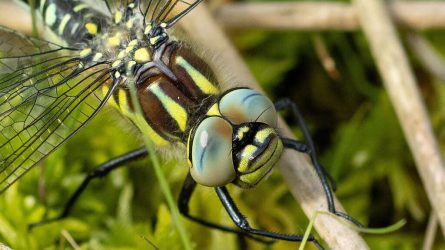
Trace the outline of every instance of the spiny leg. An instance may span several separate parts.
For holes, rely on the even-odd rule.
[[[287,138],[282,138],[283,144],[286,148],[290,148],[300,152],[307,153],[310,157],[317,174],[320,180],[326,195],[328,206],[328,210],[332,213],[338,216],[346,219],[350,221],[360,227],[364,226],[355,219],[348,215],[342,212],[336,210],[332,191],[326,178],[326,176],[329,178],[332,184],[332,189],[335,189],[335,183],[332,178],[319,162],[313,141],[311,136],[306,125],[303,117],[299,111],[297,106],[294,102],[289,99],[283,99],[275,102],[275,106],[277,110],[290,109],[295,117],[297,118],[297,121],[302,131],[307,144],[303,144],[302,142],[295,140]]]
[[[146,147],[142,147],[142,148],[126,153],[111,160],[99,166],[92,171],[86,176],[81,184],[71,196],[67,203],[65,205],[63,212],[58,216],[54,218],[46,219],[30,224],[29,227],[31,229],[36,226],[38,226],[60,220],[67,217],[75,203],[83,192],[88,186],[90,182],[94,179],[108,175],[112,171],[118,168],[123,166],[127,163],[132,161],[146,157],[148,154]]]
[[[250,226],[246,218],[242,214],[239,210],[228,192],[226,187],[216,187],[215,189],[219,198],[223,205],[235,224],[243,231],[247,232],[249,234],[281,240],[290,241],[300,242],[304,239],[304,235],[289,234],[284,234],[280,233],[272,232],[265,230],[255,229]],[[312,242],[316,245],[318,249],[324,249],[313,236],[310,234],[307,240]]]
[[[269,244],[274,242],[272,241],[266,240],[255,237],[246,232],[242,231],[238,229],[226,226],[211,222],[190,214],[188,205],[194,191],[197,185],[197,184],[193,179],[189,173],[188,173],[181,190],[178,201],[178,207],[180,212],[187,218],[202,225],[222,231],[232,233],[238,234],[262,243]]]

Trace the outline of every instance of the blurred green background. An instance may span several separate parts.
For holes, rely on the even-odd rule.
[[[372,249],[421,249],[431,209],[403,135],[370,53],[366,40],[362,33],[332,32],[315,33],[297,32],[247,31],[229,31],[229,35],[270,98],[274,100],[284,97],[292,98],[299,106],[307,122],[320,154],[320,160],[337,181],[338,187],[336,194],[348,213],[370,227],[385,227],[404,218],[408,223],[398,231],[382,235],[363,235]],[[0,197],[0,241],[14,249],[152,249],[147,240],[161,249],[183,249],[149,160],[142,160],[115,171],[107,177],[93,182],[72,210],[72,216],[65,220],[36,228],[29,233],[26,225],[46,217],[52,217],[61,212],[64,204],[89,171],[101,163],[142,145],[141,135],[112,108],[106,108],[89,124],[67,143],[36,167]],[[270,230],[291,233],[303,233],[309,223],[276,170],[271,177],[253,190],[244,191],[237,188],[229,188],[241,210],[245,213],[252,225]],[[194,249],[296,249],[298,244],[279,241],[271,245],[263,245],[241,237],[212,230],[190,222],[182,218]],[[439,80],[422,67],[408,47],[412,64],[436,134],[443,150],[445,143],[445,82]],[[192,213],[226,225],[233,225],[211,188],[199,187],[191,203]],[[163,169],[173,193],[177,197],[187,170],[186,163],[163,158]],[[315,45],[318,41],[325,46],[336,66],[334,71],[326,71],[323,67]],[[428,39],[445,57],[445,34],[441,32],[425,32],[420,35]],[[440,231],[435,243],[435,249],[445,249]],[[288,114],[283,114],[291,125],[296,124]],[[408,31],[401,31],[401,38],[405,40]],[[296,136],[301,137],[298,127],[294,126]],[[309,243],[306,249],[316,249]]]

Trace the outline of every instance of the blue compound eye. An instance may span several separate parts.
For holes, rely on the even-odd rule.
[[[251,89],[236,89],[225,94],[221,99],[219,103],[219,109],[222,115],[228,119],[233,123],[238,124],[255,121],[264,123],[274,128],[277,126],[277,114],[273,103],[265,96],[259,92]]]
[[[232,136],[233,130],[231,124],[222,118],[220,117],[207,117],[198,125],[192,138],[191,137],[192,145],[188,145],[190,152],[192,166],[190,172],[194,180],[198,183],[202,185],[213,187],[226,185],[234,180],[236,176],[232,158]]]

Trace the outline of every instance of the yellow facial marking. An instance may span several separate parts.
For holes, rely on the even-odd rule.
[[[219,107],[218,103],[216,103],[208,110],[207,115],[210,116],[221,116],[220,112],[219,111]]]
[[[78,12],[79,12],[84,9],[88,8],[88,5],[84,3],[83,3],[76,5],[73,9],[73,11],[77,13]]]
[[[273,150],[267,157],[267,158],[265,162],[261,161],[263,165],[258,170],[248,174],[242,175],[240,176],[240,180],[246,184],[248,185],[246,186],[252,187],[256,185],[272,168],[277,161],[278,161],[283,149],[283,146],[281,142],[278,142],[270,149]]]
[[[218,89],[203,75],[191,65],[182,57],[178,56],[177,58],[176,56],[176,63],[182,67],[191,77],[194,82],[200,89],[203,93],[208,94],[214,94],[218,93]]]
[[[257,156],[255,163],[255,166],[252,167],[252,169],[256,169],[259,167],[265,166],[267,163],[271,158],[274,153],[278,143],[278,140],[273,140],[266,151],[264,151],[262,155]]]
[[[258,132],[257,133],[255,136],[255,140],[259,142],[260,143],[264,143],[267,137],[275,132],[274,131],[272,128],[267,128],[265,129],[264,129]]]
[[[250,187],[251,186],[255,186],[264,176],[264,175],[268,173],[265,171],[255,171],[255,172],[240,176],[240,180],[245,183],[248,183]],[[267,170],[271,170],[269,169],[271,168],[267,169]],[[266,168],[264,169],[266,170]]]
[[[137,50],[136,50],[134,54],[134,60],[138,63],[145,63],[151,60],[150,52],[148,48],[141,48]]]
[[[123,13],[121,11],[117,11],[115,14],[114,18],[114,22],[117,24],[120,23],[123,17]]]
[[[61,35],[62,35],[68,22],[70,21],[71,17],[71,16],[72,15],[66,14],[61,21],[58,28],[58,34]]]
[[[248,170],[253,157],[253,155],[258,149],[256,146],[252,145],[248,145],[243,149],[241,160],[239,164],[238,171],[242,173]]]
[[[90,48],[85,48],[87,49],[83,49],[80,53],[80,57],[83,58],[91,54],[92,53],[92,49]]]
[[[248,132],[250,130],[249,127],[243,127],[239,129],[237,134],[237,138],[240,140],[242,140],[244,136],[244,134]]]
[[[85,26],[86,30],[87,28],[88,33],[90,33],[92,35],[96,35],[98,30],[98,28],[96,24],[94,23],[88,22],[90,23],[86,23]]]

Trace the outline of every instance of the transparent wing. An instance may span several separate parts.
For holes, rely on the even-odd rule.
[[[90,120],[104,104],[114,89],[108,68],[104,65],[97,65],[87,68],[79,67],[80,59],[73,54],[73,49],[63,47],[47,42],[30,38],[5,28],[0,27],[0,194],[38,162],[57,148]],[[95,91],[104,86],[107,92]]]
[[[149,21],[163,22],[167,24],[167,27],[171,27],[184,16],[187,14],[204,0],[147,0],[142,2],[141,6],[144,11],[144,15],[146,16]]]
[[[112,14],[114,10],[121,9],[130,4],[135,3],[138,7],[142,15],[146,17],[148,22],[153,21],[158,23],[162,22],[167,24],[167,28],[172,26],[183,17],[192,10],[204,0],[82,0],[94,8],[108,14]]]

